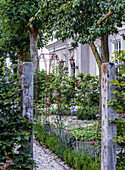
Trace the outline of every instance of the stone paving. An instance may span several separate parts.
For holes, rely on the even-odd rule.
[[[33,170],[73,170],[75,169],[71,168],[64,162],[53,153],[52,152],[52,151],[40,145],[38,141],[34,139],[33,148],[33,157],[36,162],[36,164],[38,167]]]
[[[76,128],[83,128],[84,126],[84,128],[92,125],[96,123],[98,121],[93,120],[95,121],[91,120],[92,121],[84,120],[80,120],[76,117],[78,116],[64,116],[61,118],[63,126],[66,130],[70,130]],[[56,125],[55,123],[57,120],[56,116],[55,115],[51,115],[47,117],[47,120],[52,123]]]

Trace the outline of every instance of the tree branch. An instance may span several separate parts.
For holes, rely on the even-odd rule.
[[[95,57],[98,67],[100,67],[100,66],[102,62],[101,57],[100,57],[96,47],[94,43],[89,43],[89,47],[90,46],[93,53]]]
[[[110,16],[115,13],[111,12],[113,11],[109,11],[109,12],[102,17],[102,18],[97,21],[98,26],[99,25]]]

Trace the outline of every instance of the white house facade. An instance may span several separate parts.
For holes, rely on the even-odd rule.
[[[65,61],[65,65],[64,65],[68,70],[70,76],[73,72],[77,75],[77,73],[89,73],[92,75],[98,75],[99,73],[98,69],[97,64],[92,51],[89,45],[87,44],[82,45],[82,44],[79,43],[79,46],[75,49],[72,48],[71,44],[72,40],[70,39],[65,40],[67,41],[61,42],[63,41],[58,41],[50,43],[50,44],[45,47],[48,51],[50,53],[55,53],[58,55],[59,59]],[[120,30],[119,28],[119,34],[109,35],[109,56],[113,56],[114,55],[113,52],[118,50],[120,52],[121,50],[125,50],[125,40],[124,40],[122,35],[124,34],[125,36],[125,22]],[[101,55],[101,42],[99,38],[95,41],[95,44],[100,55]],[[70,64],[70,60],[72,56],[73,57],[75,65],[74,64],[73,70]],[[56,64],[57,61],[53,61],[56,62],[53,64]]]

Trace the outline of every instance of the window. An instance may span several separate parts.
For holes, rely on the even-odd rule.
[[[113,49],[114,52],[119,52],[120,54],[121,50],[121,42],[114,42],[114,49],[113,47],[114,51]],[[114,56],[115,57],[116,57],[115,53]]]
[[[114,45],[114,51],[117,52],[115,51],[121,52],[121,42],[115,42]]]

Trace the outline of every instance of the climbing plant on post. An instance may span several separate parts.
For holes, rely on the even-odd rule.
[[[19,105],[19,103],[21,99],[21,87],[19,83],[19,76],[13,72],[12,73],[12,69],[14,69],[15,65],[11,65],[9,69],[6,65],[5,59],[1,58],[0,59],[0,110],[0,169],[32,169],[34,162],[32,157],[32,153],[29,142],[29,136],[30,132],[29,130],[31,126],[31,122],[28,120],[26,116],[22,118],[21,112],[21,108]]]

